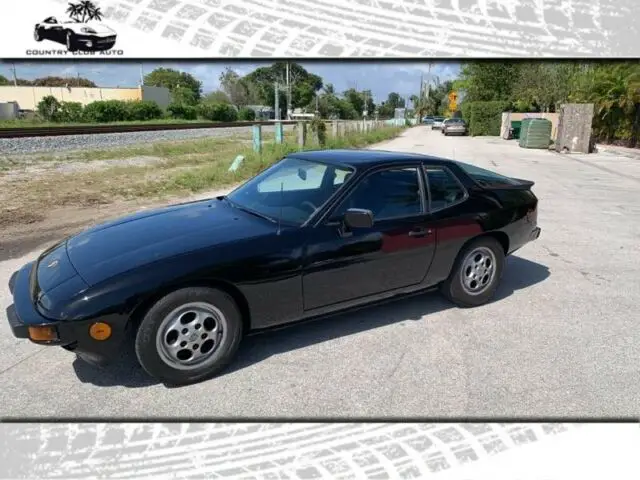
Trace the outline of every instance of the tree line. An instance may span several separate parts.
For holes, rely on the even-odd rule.
[[[633,147],[637,146],[640,133],[640,61],[594,62],[571,61],[551,62],[546,61],[514,62],[477,61],[462,64],[459,77],[451,83],[451,89],[463,93],[464,98],[458,112],[464,114],[472,109],[464,107],[479,102],[489,102],[493,105],[503,105],[508,111],[521,112],[558,112],[562,103],[594,103],[593,134],[598,142],[619,143]]]
[[[143,85],[168,88],[171,101],[164,116],[177,119],[194,120],[199,118],[218,121],[254,120],[255,112],[251,106],[275,107],[276,81],[283,88],[279,93],[279,108],[285,118],[288,108],[301,109],[305,112],[318,113],[320,117],[353,120],[362,118],[365,114],[370,118],[376,115],[380,118],[393,118],[396,108],[407,108],[405,99],[398,92],[391,92],[383,102],[375,103],[371,90],[359,90],[352,88],[338,93],[333,84],[325,82],[323,78],[308,71],[298,63],[289,62],[290,93],[284,90],[288,71],[286,62],[277,62],[269,66],[260,67],[244,76],[231,68],[226,68],[219,77],[219,87],[210,93],[203,93],[203,82],[190,73],[170,68],[158,67],[143,77]],[[86,120],[81,113],[82,107],[46,97],[38,108],[40,115],[51,121],[81,121]],[[17,79],[18,86],[98,87],[93,81],[80,77],[63,77],[49,76],[33,80]],[[118,121],[118,115],[123,116],[122,120],[131,119],[131,115],[124,115],[126,111],[144,111],[157,117],[157,110],[146,107],[115,106],[117,101],[97,102],[89,110],[110,112],[103,115],[91,115],[91,121],[107,116],[110,121]],[[14,85],[7,78],[0,76],[0,85]]]
[[[365,113],[371,118],[377,113],[380,118],[390,118],[394,116],[395,108],[405,108],[405,101],[398,92],[391,92],[385,101],[376,104],[371,91],[365,90],[359,91],[352,87],[338,94],[331,83],[326,83],[321,77],[310,72],[296,62],[290,62],[288,75],[290,86],[290,92],[285,91],[287,76],[287,62],[277,62],[269,66],[261,67],[245,75],[241,75],[232,68],[228,68],[219,76],[219,88],[203,96],[201,82],[188,73],[168,68],[158,68],[144,77],[144,85],[165,87],[170,90],[172,100],[169,110],[193,116],[199,105],[230,105],[237,111],[241,111],[249,106],[264,106],[275,107],[276,91],[276,83],[281,87],[278,98],[280,112],[285,112],[289,109],[301,109],[306,112],[317,113],[323,118],[360,119]]]
[[[96,88],[98,87],[93,81],[80,77],[70,77],[48,76],[47,77],[37,78],[33,80],[29,80],[21,78],[17,78],[15,83],[18,86],[34,86],[57,87],[73,87]],[[0,86],[10,86],[14,85],[14,81],[0,75]]]

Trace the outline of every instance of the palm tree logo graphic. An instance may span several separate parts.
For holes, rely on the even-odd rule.
[[[84,0],[76,3],[69,3],[66,12],[71,19],[84,23],[91,20],[102,21],[102,10],[91,1],[87,0]]]

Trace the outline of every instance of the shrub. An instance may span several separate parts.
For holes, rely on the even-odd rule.
[[[123,121],[128,119],[128,109],[125,101],[113,100],[108,100],[106,101],[97,101],[90,103],[85,107],[84,112],[85,119],[90,122],[105,123]]]
[[[197,119],[198,111],[195,106],[189,105],[182,103],[171,103],[167,108],[168,113],[171,117],[176,119],[193,120]]]
[[[154,101],[131,101],[126,103],[126,118],[123,120],[140,121],[145,121],[163,118],[164,113],[160,106]]]
[[[256,117],[256,114],[254,110],[246,107],[239,109],[238,116],[238,120],[245,121],[254,121]]]
[[[471,118],[470,110],[470,106],[473,104],[470,102],[465,102],[460,105],[460,112],[463,119],[468,123],[470,123],[470,116]]]
[[[323,146],[326,144],[327,136],[327,130],[326,123],[316,116],[310,123],[310,127],[312,132],[319,145]]]
[[[510,103],[501,101],[491,101],[487,102],[472,102],[469,107],[470,111],[469,129],[471,136],[499,136],[502,122],[502,113],[510,108]]]
[[[55,120],[60,122],[75,123],[83,121],[83,105],[78,102],[62,102],[59,109],[57,114]]]
[[[42,100],[38,103],[37,108],[38,113],[44,120],[49,121],[55,121],[59,114],[59,111],[61,107],[61,103],[53,96],[49,95],[42,98]]]
[[[199,105],[198,112],[200,116],[207,120],[223,122],[231,122],[236,121],[238,117],[238,113],[234,107],[228,104],[208,102],[209,103],[203,103]]]

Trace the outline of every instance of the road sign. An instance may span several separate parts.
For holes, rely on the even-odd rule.
[[[455,100],[454,101],[450,101],[449,106],[449,111],[453,112],[457,110],[457,104]]]
[[[457,93],[455,91],[451,91],[448,96],[450,102],[455,102],[457,99]]]

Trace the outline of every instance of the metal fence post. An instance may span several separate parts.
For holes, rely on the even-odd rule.
[[[297,126],[298,134],[298,146],[301,148],[305,146],[306,142],[306,126],[305,122],[298,122]]]
[[[259,154],[262,150],[262,133],[261,126],[259,125],[253,125],[253,150]]]
[[[275,126],[275,138],[276,144],[282,144],[284,139],[283,129],[283,125],[281,122],[277,122]]]

